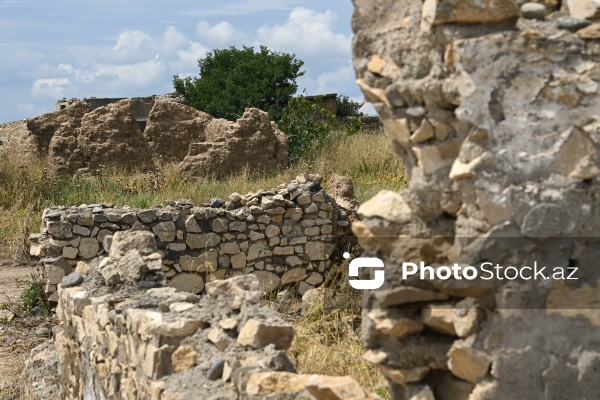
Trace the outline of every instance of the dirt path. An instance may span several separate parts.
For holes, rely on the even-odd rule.
[[[17,309],[21,301],[21,293],[28,288],[32,280],[31,274],[36,271],[33,262],[17,262],[6,256],[0,247],[0,399],[14,399],[20,372],[25,360],[29,355],[31,349],[45,339],[34,334],[40,325],[45,325],[44,318],[23,318],[13,317],[12,309]]]

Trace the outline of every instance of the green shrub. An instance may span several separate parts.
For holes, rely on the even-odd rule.
[[[21,298],[23,302],[22,306],[23,310],[29,312],[35,308],[35,307],[39,307],[44,310],[47,309],[44,295],[45,287],[42,278],[37,275],[36,273],[32,272],[31,275],[32,280],[28,288],[22,293]]]
[[[319,97],[313,101],[308,100],[303,96],[298,96],[290,100],[278,124],[280,128],[286,135],[288,143],[289,160],[292,165],[296,164],[300,159],[307,158],[315,154],[315,151],[324,144],[330,134],[341,126],[335,115],[319,106],[320,101]]]

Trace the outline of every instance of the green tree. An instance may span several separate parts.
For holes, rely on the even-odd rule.
[[[360,112],[360,108],[366,103],[362,102],[357,102],[352,100],[347,96],[341,95],[336,97],[336,115],[339,117],[360,117],[364,116],[364,113]]]
[[[254,107],[268,112],[273,120],[278,121],[281,117],[284,108],[297,90],[296,79],[305,74],[300,69],[304,63],[292,54],[273,52],[263,45],[256,53],[254,48],[245,46],[241,49],[232,46],[228,49],[214,50],[198,61],[199,77],[190,77],[182,78],[175,74],[173,81],[176,92],[182,94],[189,101],[191,106],[217,117],[234,120],[243,114],[245,108]]]

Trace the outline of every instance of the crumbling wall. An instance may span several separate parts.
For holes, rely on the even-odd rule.
[[[267,113],[257,109],[249,109],[235,122],[215,118],[165,96],[151,101],[150,105],[136,99],[104,99],[108,104],[90,109],[89,100],[76,101],[63,109],[14,124],[0,126],[0,150],[12,154],[16,160],[25,160],[29,157],[48,157],[48,166],[52,172],[60,174],[93,174],[104,168],[128,171],[137,170],[143,171],[154,170],[158,164],[177,162],[182,173],[198,176],[221,176],[233,174],[246,167],[259,173],[288,167],[288,151],[286,137],[270,119]],[[145,114],[151,105],[148,120],[139,118],[140,113]],[[144,133],[139,129],[142,124]]]
[[[284,285],[297,285],[300,294],[322,283],[330,268],[329,260],[351,247],[352,235],[347,211],[339,206],[320,186],[322,176],[314,174],[300,175],[291,182],[272,189],[244,195],[233,193],[228,202],[213,198],[210,203],[197,208],[186,202],[168,202],[165,207],[150,209],[117,209],[110,205],[94,204],[71,208],[57,207],[44,210],[42,232],[32,236],[31,255],[44,258],[47,280],[46,291],[52,301],[57,301],[56,288],[63,278],[71,272],[79,260],[89,260],[105,254],[110,247],[111,239],[115,232],[131,229],[148,230],[156,236],[163,259],[162,266],[171,286],[196,293],[202,292],[206,281],[244,274],[254,274],[259,278],[263,291],[270,292]],[[152,282],[145,282],[149,288]]]
[[[383,191],[358,209],[365,219],[352,225],[362,247],[385,260],[385,286],[365,294],[364,342],[366,359],[378,366],[389,379],[393,399],[422,399],[595,398],[600,357],[597,333],[600,322],[600,275],[597,232],[600,227],[599,179],[600,75],[598,36],[600,24],[571,18],[557,10],[558,2],[527,3],[508,0],[482,1],[355,0],[353,52],[359,87],[376,108],[395,149],[411,173],[410,188],[400,193]],[[484,280],[481,266],[485,261],[503,267],[546,266],[547,279],[500,279]],[[459,279],[420,279],[419,274],[403,278],[404,261],[437,268],[456,265]],[[472,280],[462,278],[467,266],[475,266],[480,278]],[[579,280],[566,280],[572,272]],[[565,6],[585,3],[566,2]]]
[[[223,120],[214,121],[208,125],[205,133],[207,141],[192,143],[189,147],[189,152],[180,165],[180,170],[184,173],[199,176],[213,175],[220,176],[230,175],[252,165],[255,170],[278,170],[288,167],[288,153],[287,140],[284,133],[269,118],[268,113],[257,109],[246,109],[243,115],[233,123]]]
[[[125,231],[115,233],[108,257],[94,261],[89,265],[80,261],[77,270],[63,280],[58,293],[57,317],[61,327],[53,340],[33,350],[23,372],[22,399],[144,399],[165,400],[282,399],[331,400],[355,399],[376,400],[380,398],[366,392],[351,378],[296,374],[295,362],[284,351],[290,347],[295,333],[293,327],[273,310],[260,304],[260,285],[256,276],[239,276],[207,283],[205,296],[199,296],[163,286],[164,276],[154,234],[146,231]],[[160,284],[142,293],[139,288],[141,283],[151,278]]]

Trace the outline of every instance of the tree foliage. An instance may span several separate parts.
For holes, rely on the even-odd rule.
[[[173,81],[176,92],[182,94],[189,101],[191,106],[217,117],[234,120],[243,114],[245,108],[254,107],[268,112],[273,120],[279,120],[285,107],[297,90],[296,79],[305,74],[300,69],[304,63],[292,54],[273,52],[263,45],[258,52],[254,48],[245,46],[241,49],[232,46],[227,49],[214,50],[198,61],[199,77],[190,77],[182,78],[175,74]]]
[[[280,129],[285,133],[288,143],[289,160],[292,165],[297,162],[302,158],[308,158],[319,147],[324,144],[330,134],[341,126],[340,122],[337,120],[336,115],[320,107],[320,99],[317,98],[313,101],[308,100],[305,96],[299,96],[290,99],[288,106],[286,107],[278,124]]]
[[[336,115],[339,117],[360,117],[364,116],[364,113],[360,112],[360,108],[366,103],[362,102],[358,102],[351,100],[348,96],[342,95],[338,95],[336,99]]]

